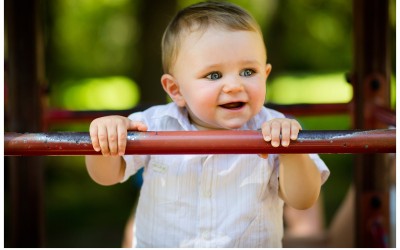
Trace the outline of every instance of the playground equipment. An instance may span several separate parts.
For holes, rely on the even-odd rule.
[[[241,154],[271,154],[320,153],[396,153],[396,130],[392,130],[336,131],[300,131],[297,140],[291,142],[290,147],[272,147],[270,143],[265,142],[262,137],[261,131],[169,131],[147,132],[129,132],[127,145],[125,153],[130,154]],[[35,156],[42,155],[88,155],[101,154],[93,149],[89,133],[83,132],[24,133],[5,133],[5,155]]]
[[[385,129],[390,125],[395,125],[395,112],[390,110],[390,53],[388,35],[388,0],[353,0],[354,53],[353,66],[349,79],[354,88],[354,97],[350,104],[329,106],[315,105],[303,106],[301,111],[317,114],[333,112],[330,107],[336,112],[352,114],[353,119],[353,128],[369,131],[379,129]],[[8,58],[9,100],[9,114],[8,121],[10,131],[27,132],[35,133],[42,132],[49,122],[56,120],[55,114],[48,111],[42,103],[43,91],[43,86],[46,81],[44,68],[43,37],[41,5],[39,0],[30,1],[5,1],[5,8],[8,36]],[[38,247],[43,246],[44,239],[43,206],[44,201],[43,192],[43,170],[40,157],[9,157],[10,173],[9,177],[11,200],[11,247]],[[389,173],[384,166],[382,154],[370,154],[375,147],[373,141],[379,141],[381,136],[388,139],[382,144],[390,143],[389,150],[383,152],[395,152],[394,138],[395,129],[362,143],[361,150],[369,154],[357,154],[355,168],[356,204],[355,233],[357,247],[368,247],[372,246],[368,235],[369,221],[378,214],[382,218],[384,230],[389,233],[389,214],[388,207],[389,197],[387,180]],[[381,203],[379,211],[371,207],[372,201]],[[83,113],[63,112],[76,118]],[[302,146],[300,142],[292,144],[291,149]],[[6,134],[6,139],[12,140],[16,138]],[[330,141],[324,141],[325,145],[331,145]],[[269,150],[267,145],[263,141],[263,147]],[[9,148],[13,143],[4,145]],[[281,111],[287,113],[282,107]],[[303,131],[303,136],[308,133]],[[149,101],[144,98],[143,102]]]

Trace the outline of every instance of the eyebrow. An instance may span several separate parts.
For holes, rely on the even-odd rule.
[[[243,60],[239,62],[242,64],[256,64],[260,66],[264,65],[262,64],[261,64],[256,60]]]
[[[201,68],[203,69],[200,71],[208,71],[213,69],[216,68],[220,67],[223,64],[219,63],[216,63],[214,64],[207,65]],[[262,64],[261,64],[256,60],[243,60],[238,62],[240,63],[238,64],[251,65],[257,64],[258,66],[262,66]]]

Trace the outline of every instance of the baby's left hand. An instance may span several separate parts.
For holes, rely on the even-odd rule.
[[[262,133],[265,141],[270,142],[273,147],[278,147],[280,144],[284,147],[288,147],[290,143],[290,140],[296,140],[299,132],[302,128],[298,121],[293,119],[283,118],[276,118],[262,124]],[[280,137],[281,134],[281,139]]]

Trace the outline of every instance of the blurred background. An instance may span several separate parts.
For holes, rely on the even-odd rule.
[[[168,0],[137,1],[121,0],[53,0],[41,2],[43,32],[45,78],[43,103],[48,109],[77,111],[92,110],[128,110],[143,104],[148,105],[166,102],[167,98],[160,84],[160,78],[162,73],[160,47],[162,33],[175,11],[198,1]],[[353,97],[353,89],[346,76],[352,70],[353,50],[352,1],[344,0],[321,1],[317,0],[288,1],[268,0],[231,0],[251,12],[262,27],[268,51],[268,60],[273,69],[267,84],[267,102],[277,104],[316,103],[349,103]],[[124,183],[110,187],[99,186],[90,179],[86,171],[83,157],[43,157],[44,175],[45,247],[119,247],[122,243],[125,225],[135,203],[140,187],[140,176],[136,176]],[[353,180],[353,155],[333,155],[320,155],[331,170],[331,176],[322,188],[323,229],[328,229]],[[351,117],[347,114],[298,117],[304,129],[351,129],[352,124]],[[389,11],[391,54],[391,108],[395,108],[396,100],[395,49],[396,11],[395,0],[389,0]],[[10,243],[10,195],[8,157],[5,161],[5,215],[4,239],[6,248]],[[88,131],[89,121],[63,122],[45,122],[47,131]],[[7,75],[9,43],[6,18],[4,47],[5,57],[5,106],[7,109]],[[5,119],[6,132],[8,115],[6,108]]]

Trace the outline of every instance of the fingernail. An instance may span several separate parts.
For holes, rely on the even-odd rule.
[[[271,142],[272,146],[277,147],[279,146],[279,143],[277,142],[272,142],[272,144]]]
[[[267,141],[270,141],[271,139],[271,137],[267,135],[263,138]]]

